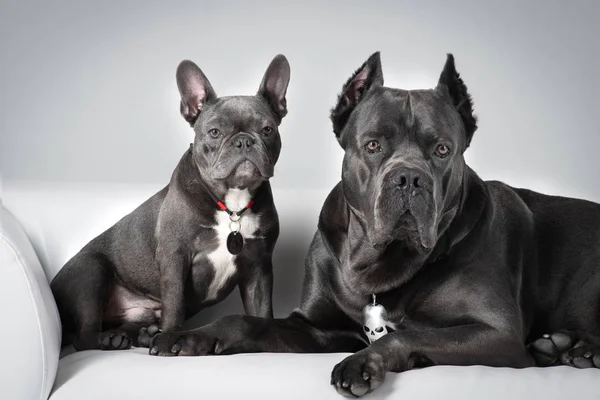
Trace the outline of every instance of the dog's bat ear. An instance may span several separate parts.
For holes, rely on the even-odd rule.
[[[184,60],[179,65],[176,72],[177,85],[181,96],[180,109],[181,114],[186,121],[193,127],[198,117],[203,106],[209,101],[216,98],[216,94],[207,78],[196,64],[188,60]]]
[[[290,66],[287,58],[283,55],[279,53],[271,62],[264,75],[257,94],[265,99],[278,117],[280,121],[284,118],[287,113],[287,109],[286,94],[290,78]]]
[[[465,84],[456,69],[453,55],[449,53],[444,67],[439,79],[436,89],[438,91],[445,92],[449,97],[452,103],[458,111],[464,123],[466,135],[466,143],[468,147],[477,128],[477,118],[473,111],[473,104],[471,96],[468,92]]]
[[[380,52],[374,52],[361,67],[357,69],[344,85],[341,93],[338,97],[337,103],[331,111],[330,118],[333,124],[334,133],[338,138],[352,111],[364,96],[367,91],[375,85],[383,86],[383,76],[380,56]]]

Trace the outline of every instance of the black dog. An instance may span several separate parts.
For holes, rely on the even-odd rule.
[[[245,311],[250,315],[272,318],[272,252],[279,233],[278,219],[268,182],[280,152],[281,144],[278,127],[287,110],[285,97],[290,74],[289,64],[284,56],[279,55],[272,61],[265,74],[256,96],[217,97],[205,75],[192,61],[183,61],[177,69],[177,81],[181,96],[181,113],[195,130],[194,144],[184,155],[176,168],[168,185],[87,245],[65,265],[51,283],[63,324],[63,344],[73,343],[75,349],[124,349],[138,344],[138,332],[142,329],[141,340],[148,336],[145,327],[159,322],[164,332],[181,326],[185,318],[221,300],[239,285]],[[154,334],[159,328],[152,327],[149,334]]]
[[[326,199],[319,220],[319,227],[308,254],[301,306],[287,318],[271,320],[244,316],[230,316],[192,331],[156,335],[152,352],[161,355],[229,354],[243,352],[325,352],[358,351],[333,368],[331,383],[343,395],[362,396],[382,383],[386,372],[440,364],[524,367],[535,365],[527,345],[546,332],[569,330],[538,340],[531,349],[539,365],[559,363],[580,366],[600,366],[600,205],[585,201],[545,195],[508,186],[500,182],[484,182],[465,163],[463,156],[477,127],[471,99],[450,54],[435,89],[408,91],[384,87],[380,60],[377,52],[348,80],[331,115],[336,136],[345,152],[341,181]]]

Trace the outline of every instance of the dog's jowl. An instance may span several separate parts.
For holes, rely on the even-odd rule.
[[[330,382],[341,395],[361,396],[379,386],[388,372],[435,365],[481,365],[515,367],[561,364],[600,368],[600,205],[587,201],[544,195],[498,182],[485,182],[466,164],[463,156],[475,134],[476,124],[471,98],[449,54],[436,88],[429,90],[402,90],[385,87],[378,53],[369,58],[347,81],[331,114],[335,136],[345,152],[341,182],[333,189],[323,205],[316,233],[307,256],[304,286],[300,307],[287,318],[275,320],[244,316],[228,316],[193,331],[158,334],[153,343],[154,353],[163,355],[250,352],[356,352],[334,367]]]
[[[87,245],[66,264],[51,283],[63,324],[63,344],[72,343],[76,349],[124,349],[134,345],[147,345],[147,340],[158,331],[168,332],[180,327],[186,317],[221,300],[239,285],[246,314],[264,317],[272,317],[272,252],[279,233],[278,219],[268,180],[272,176],[281,146],[278,128],[287,111],[286,94],[291,69],[285,57],[279,54],[270,64],[255,96],[218,97],[203,72],[192,61],[183,61],[177,69],[176,78],[181,97],[180,111],[195,133],[194,141],[177,166],[168,185]]]

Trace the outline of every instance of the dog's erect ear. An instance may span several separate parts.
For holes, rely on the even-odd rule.
[[[379,52],[374,52],[369,58],[361,67],[357,69],[344,85],[340,94],[336,105],[331,111],[330,118],[333,124],[333,129],[336,136],[339,136],[351,113],[367,91],[374,85],[383,85],[383,76]]]
[[[272,60],[264,75],[257,94],[266,99],[269,104],[280,120],[287,114],[287,109],[286,94],[288,85],[290,78],[290,66],[288,61],[284,55],[279,54]]]
[[[461,116],[465,127],[466,137],[466,146],[468,147],[477,128],[477,119],[473,112],[473,106],[472,99],[467,90],[467,88],[455,67],[454,58],[452,54],[448,54],[444,68],[440,76],[436,90],[441,91],[445,91],[449,96],[452,103],[456,108]]]
[[[178,66],[176,74],[177,85],[181,96],[180,111],[185,120],[189,122],[192,128],[204,104],[217,96],[207,78],[196,64],[188,60],[184,60]]]

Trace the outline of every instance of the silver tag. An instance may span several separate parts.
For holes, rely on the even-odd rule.
[[[376,302],[376,298],[373,293],[373,301],[371,304],[367,304],[363,309],[363,329],[370,343],[372,343],[388,333],[387,324],[388,324],[387,313],[384,307]]]

